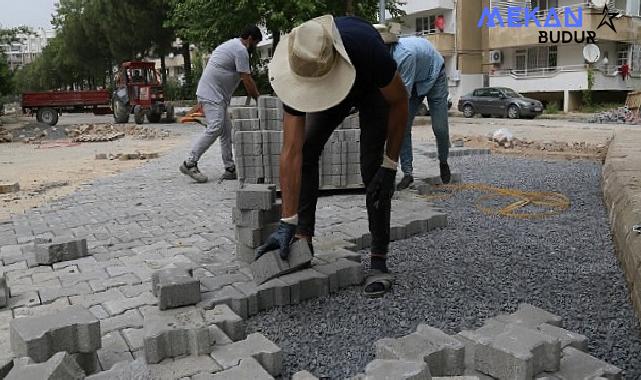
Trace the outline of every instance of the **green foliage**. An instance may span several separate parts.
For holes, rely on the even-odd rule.
[[[552,101],[548,103],[545,108],[545,113],[550,114],[554,114],[559,113],[560,108],[558,102],[554,101]]]
[[[177,80],[173,78],[169,78],[165,84],[164,89],[164,95],[166,100],[174,101],[179,100],[183,98],[183,93],[182,95],[183,88]]]
[[[202,47],[210,49],[230,38],[236,37],[247,23],[262,24],[275,35],[280,31],[287,32],[300,23],[314,17],[325,14],[346,15],[348,4],[352,3],[353,14],[375,22],[378,9],[378,0],[234,0],[229,1],[209,0],[169,0],[173,8],[170,12],[171,19],[167,23],[174,27],[179,35]],[[398,8],[399,0],[387,0],[387,7],[395,17],[403,14]]]
[[[2,52],[0,52],[0,97],[10,93],[12,89],[12,76],[7,63],[6,58]]]
[[[588,89],[582,91],[582,97],[583,105],[588,106],[593,106],[592,91],[595,79],[594,70],[590,65],[588,66],[587,75]]]

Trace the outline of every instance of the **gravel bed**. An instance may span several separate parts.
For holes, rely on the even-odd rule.
[[[544,161],[492,155],[457,158],[450,160],[454,169],[463,173],[465,181],[520,189],[562,192],[572,200],[572,207],[561,215],[541,220],[519,220],[484,215],[474,207],[474,201],[482,193],[467,191],[436,203],[449,213],[449,226],[443,230],[392,244],[390,255],[391,269],[398,275],[393,292],[382,299],[368,300],[360,294],[360,288],[347,289],[336,295],[262,313],[248,321],[248,332],[262,332],[284,350],[284,378],[305,368],[318,376],[341,379],[362,372],[373,356],[372,345],[376,340],[387,337],[397,337],[410,333],[422,322],[452,333],[481,326],[484,319],[502,313],[513,312],[521,301],[530,303],[563,317],[565,328],[584,334],[589,338],[591,354],[625,370],[625,379],[641,379],[641,342],[639,325],[631,306],[623,274],[616,259],[600,188],[600,164],[589,161]]]

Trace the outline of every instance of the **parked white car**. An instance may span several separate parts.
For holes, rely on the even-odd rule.
[[[419,108],[417,114],[417,116],[428,116],[430,115],[429,111],[429,107],[428,102],[426,97],[423,102]],[[448,94],[448,110],[451,109],[452,105],[452,96]]]

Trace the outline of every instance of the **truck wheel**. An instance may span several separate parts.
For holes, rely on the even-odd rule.
[[[114,119],[115,123],[129,123],[129,107],[123,102],[119,100],[115,99],[112,104]]]
[[[138,105],[134,107],[134,120],[136,124],[142,124],[144,123],[144,119],[145,113],[139,105]]]
[[[38,111],[37,118],[41,122],[47,124],[51,126],[55,126],[58,122],[58,115],[57,111],[51,108],[43,108]]]
[[[150,123],[159,123],[161,118],[161,116],[162,114],[158,112],[151,112],[151,111],[147,113],[147,117]]]
[[[166,108],[166,118],[168,122],[174,122],[175,117],[175,113],[174,106],[172,105],[167,105]]]

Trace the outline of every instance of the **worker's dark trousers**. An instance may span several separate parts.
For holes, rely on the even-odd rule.
[[[370,182],[383,162],[384,151],[387,135],[388,114],[389,107],[378,89],[374,89],[368,93],[361,96],[351,95],[338,105],[326,111],[307,114],[305,143],[303,149],[302,181],[298,215],[298,233],[307,236],[314,236],[315,220],[319,186],[319,160],[325,145],[332,133],[348,114],[351,108],[355,106],[359,109],[361,134],[360,139],[360,153],[361,173],[363,181],[366,187]],[[378,208],[373,208],[371,199],[366,199],[369,227],[372,238],[371,252],[378,254],[387,254],[390,236],[390,223],[391,199],[385,202]]]

